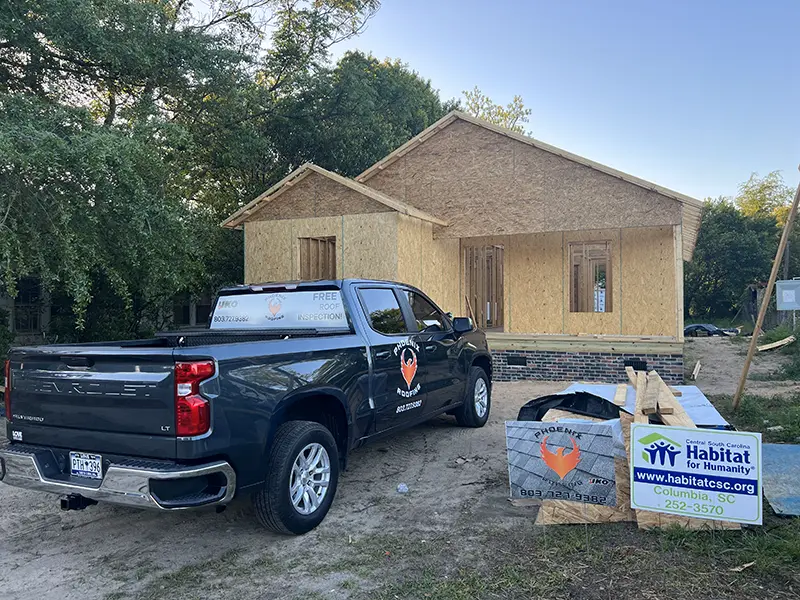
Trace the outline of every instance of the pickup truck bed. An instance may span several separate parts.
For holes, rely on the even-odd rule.
[[[254,492],[259,519],[268,527],[287,533],[303,533],[321,521],[333,500],[339,471],[351,448],[446,412],[455,413],[460,423],[479,427],[487,419],[492,367],[484,336],[466,319],[451,320],[417,289],[388,281],[346,280],[239,286],[220,291],[208,329],[166,333],[149,340],[14,348],[6,367],[7,444],[0,448],[0,480],[5,483],[63,495],[62,508],[82,508],[99,500],[164,510],[226,505],[235,495]]]

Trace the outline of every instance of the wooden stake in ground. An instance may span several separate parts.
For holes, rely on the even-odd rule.
[[[747,375],[757,346],[757,341],[771,297],[784,251],[786,247],[800,201],[800,185],[798,185],[788,217],[784,227],[779,245],[759,312],[738,386],[732,402],[734,411],[739,406],[746,382]]]

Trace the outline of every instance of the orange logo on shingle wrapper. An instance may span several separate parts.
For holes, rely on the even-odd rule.
[[[547,466],[555,472],[563,480],[566,475],[576,468],[581,459],[581,454],[575,439],[570,436],[572,444],[572,449],[568,454],[564,454],[566,448],[558,448],[555,453],[550,452],[546,446],[548,435],[542,441],[540,446],[541,450],[542,458]]]

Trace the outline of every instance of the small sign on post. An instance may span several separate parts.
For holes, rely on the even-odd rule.
[[[631,507],[635,509],[715,520],[752,524],[762,524],[761,433],[753,433],[642,424],[634,423],[631,428]]]

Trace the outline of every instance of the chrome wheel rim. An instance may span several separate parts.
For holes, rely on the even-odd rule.
[[[326,497],[330,481],[330,458],[325,448],[320,443],[311,443],[304,447],[294,461],[289,480],[289,489],[290,499],[295,510],[302,515],[310,515],[318,509]]]
[[[486,414],[488,409],[488,388],[484,378],[478,378],[475,384],[474,391],[474,405],[476,414],[479,418],[483,418]]]

